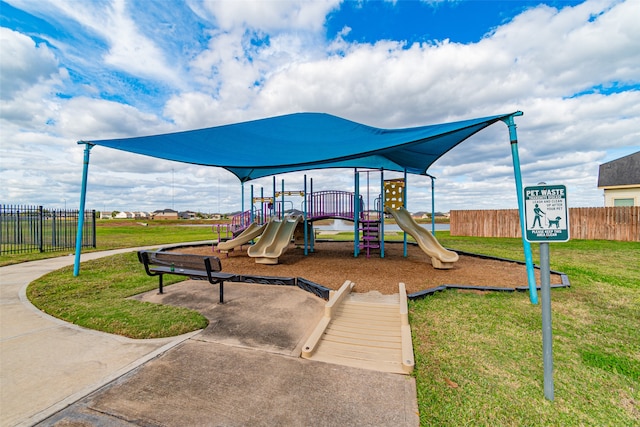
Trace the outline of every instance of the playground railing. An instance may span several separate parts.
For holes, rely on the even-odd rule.
[[[353,192],[341,191],[322,191],[312,193],[309,198],[308,209],[308,217],[311,219],[336,218],[350,220],[354,220],[355,205],[354,201],[355,197]],[[359,198],[359,211],[362,212],[363,202],[362,195]]]
[[[256,222],[260,224],[263,224],[268,221],[270,215],[267,211],[263,210],[253,210],[253,219],[251,210],[246,210],[248,211],[241,212],[231,217],[231,221],[229,227],[233,235],[237,235],[249,226],[252,222]]]

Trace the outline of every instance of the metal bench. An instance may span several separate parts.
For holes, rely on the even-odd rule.
[[[221,273],[222,267],[219,257],[213,256],[207,256],[157,251],[138,251],[138,260],[143,264],[146,272],[150,276],[158,276],[159,280],[159,293],[163,294],[163,275],[168,274],[172,274],[184,276],[197,280],[207,280],[212,284],[219,284],[219,302],[224,304],[224,281],[237,279],[237,275],[229,273]]]

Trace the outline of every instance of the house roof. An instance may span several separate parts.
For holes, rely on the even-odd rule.
[[[640,185],[640,151],[629,155],[603,164],[599,166],[598,186],[599,188],[606,187],[636,185]]]
[[[474,134],[496,122],[522,113],[518,112],[449,123],[401,129],[385,129],[372,127],[327,114],[317,113],[299,113],[209,128],[158,135],[116,139],[78,142],[92,144],[174,161],[225,168],[234,174],[243,182],[258,178],[287,172],[340,167],[383,169],[424,175],[431,164],[455,146]]]

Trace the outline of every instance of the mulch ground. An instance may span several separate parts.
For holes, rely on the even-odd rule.
[[[353,256],[353,242],[316,242],[313,252],[305,256],[302,248],[296,248],[292,244],[275,265],[258,264],[246,254],[248,246],[237,248],[227,256],[213,251],[211,246],[187,247],[176,249],[176,252],[218,256],[221,260],[224,272],[248,275],[287,277],[301,277],[334,290],[339,288],[347,279],[355,283],[354,292],[365,292],[376,290],[383,294],[393,294],[398,292],[398,283],[404,281],[408,294],[447,284],[512,288],[527,286],[526,266],[513,262],[501,261],[461,255],[459,260],[452,269],[444,270],[435,269],[431,264],[430,257],[416,246],[408,245],[407,257],[403,257],[403,245],[399,243],[385,243],[385,257],[381,259],[379,251],[374,251],[368,259],[362,251],[358,257]],[[562,284],[560,275],[551,274],[551,284]],[[539,271],[536,270],[537,283],[540,283]]]

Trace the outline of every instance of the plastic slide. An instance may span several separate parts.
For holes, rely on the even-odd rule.
[[[255,263],[266,264],[278,264],[278,258],[287,250],[295,229],[302,217],[298,215],[284,217],[284,220],[277,219],[273,219],[268,222],[265,229],[257,243],[248,248],[247,252],[249,256],[255,258]]]
[[[227,253],[231,250],[238,246],[240,246],[256,238],[262,234],[266,227],[266,224],[260,225],[254,222],[252,223],[235,238],[227,241],[218,243],[215,249],[222,253]]]
[[[387,207],[385,210],[393,216],[398,226],[413,237],[424,252],[431,257],[433,267],[437,269],[448,269],[453,268],[453,264],[458,261],[459,257],[457,253],[444,248],[433,235],[429,231],[422,227],[414,220],[406,209],[402,208],[395,210]]]

